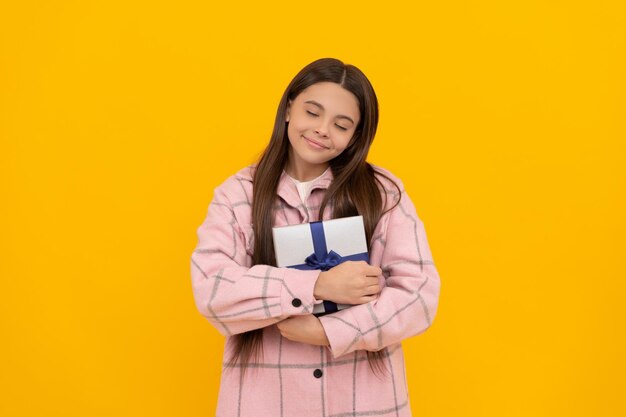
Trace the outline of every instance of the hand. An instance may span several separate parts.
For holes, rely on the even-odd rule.
[[[282,336],[290,340],[297,342],[305,343],[313,345],[328,346],[329,342],[322,325],[319,319],[310,314],[308,315],[303,315],[293,316],[281,321],[276,324]]]
[[[332,301],[339,304],[363,304],[371,301],[375,299],[381,290],[378,277],[383,271],[378,267],[370,265],[364,261],[346,261],[326,271],[321,272],[316,282],[314,289],[314,297],[319,300],[325,300]]]

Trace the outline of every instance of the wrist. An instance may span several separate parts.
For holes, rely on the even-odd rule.
[[[320,345],[323,346],[330,346],[330,343],[323,325],[319,319],[320,318],[317,318],[320,329],[321,327],[320,341]]]
[[[313,295],[316,300],[323,300],[324,298],[324,286],[326,279],[327,273],[326,271],[322,271],[318,276],[314,286],[314,293]]]

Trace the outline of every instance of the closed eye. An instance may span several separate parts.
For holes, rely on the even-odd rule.
[[[318,117],[319,115],[308,110],[306,110],[306,114],[307,113],[313,117]],[[336,127],[343,131],[346,131],[347,129],[347,128],[337,124],[335,124]]]

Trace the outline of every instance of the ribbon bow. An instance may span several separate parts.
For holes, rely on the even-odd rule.
[[[305,259],[305,263],[315,269],[326,271],[341,263],[343,259],[340,255],[332,250],[320,259],[317,257],[316,253],[311,254]]]

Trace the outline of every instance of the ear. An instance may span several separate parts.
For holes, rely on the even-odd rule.
[[[290,116],[290,110],[292,101],[290,99],[287,104],[287,107],[285,115],[285,121],[288,122],[289,122]]]

